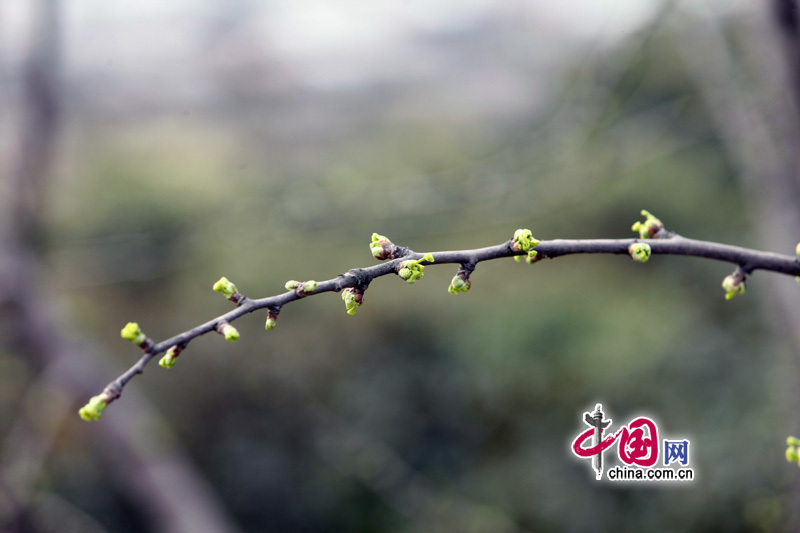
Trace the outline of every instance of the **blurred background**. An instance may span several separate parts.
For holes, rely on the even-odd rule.
[[[206,2],[7,0],[0,3],[0,531],[93,532],[430,531],[797,531],[800,472],[783,459],[785,437],[800,432],[800,297],[791,277],[756,272],[745,296],[726,303],[719,283],[732,266],[693,258],[657,257],[644,266],[616,256],[568,257],[531,266],[507,260],[480,264],[465,295],[446,294],[455,266],[432,268],[413,287],[388,276],[373,282],[356,316],[348,316],[338,295],[323,295],[283,309],[276,329],[265,333],[260,311],[235,322],[243,337],[233,345],[212,334],[193,341],[170,372],[152,363],[95,424],[80,421],[76,410],[141,356],[118,332],[130,320],[158,341],[231,309],[210,285],[224,274],[251,298],[282,292],[286,279],[327,279],[350,268],[375,264],[366,246],[373,231],[420,251],[481,247],[503,242],[522,226],[541,239],[626,237],[641,208],[650,209],[678,234],[790,254],[800,237],[800,43],[796,5],[789,0],[723,2],[411,0],[360,2],[216,0]],[[656,418],[665,437],[688,437],[696,481],[688,485],[623,487],[596,483],[588,462],[574,459],[568,445],[583,427],[582,414],[600,400],[616,426],[643,412]]]

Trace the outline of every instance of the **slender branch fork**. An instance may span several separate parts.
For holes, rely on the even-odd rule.
[[[221,327],[251,312],[266,308],[274,318],[282,307],[304,297],[354,288],[363,293],[371,281],[379,277],[395,274],[410,260],[423,265],[460,264],[458,273],[465,281],[479,262],[527,254],[514,246],[514,238],[501,244],[478,249],[434,252],[423,254],[388,243],[392,247],[391,260],[371,267],[352,269],[332,279],[316,283],[316,290],[305,292],[299,287],[284,293],[259,299],[251,299],[237,293],[232,300],[237,304],[236,308],[205,323],[157,343],[148,340],[140,345],[145,353],[134,365],[107,386],[102,393],[103,402],[109,403],[119,397],[124,387],[134,376],[143,372],[146,365],[155,357],[173,347],[183,348],[193,339],[213,331],[220,331]],[[756,270],[765,270],[793,276],[800,276],[800,262],[795,257],[712,242],[691,239],[661,230],[652,238],[568,240],[561,239],[540,241],[534,246],[539,259],[552,258],[576,254],[631,254],[630,245],[646,243],[653,255],[675,255],[699,257],[731,263],[737,266],[734,274],[740,281]]]

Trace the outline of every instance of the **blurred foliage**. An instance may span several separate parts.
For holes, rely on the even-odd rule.
[[[796,472],[783,462],[782,390],[776,385],[787,345],[772,336],[760,307],[761,274],[753,278],[746,296],[725,303],[719,283],[730,267],[690,258],[656,257],[643,266],[624,256],[586,256],[524,265],[509,260],[478,265],[469,294],[451,296],[445,292],[456,267],[431,267],[415,286],[384,277],[372,284],[356,317],[347,316],[337,295],[309,299],[284,309],[275,330],[265,334],[260,312],[235,323],[243,337],[233,346],[212,335],[194,341],[169,373],[154,364],[129,386],[144,390],[163,414],[166,427],[150,422],[141,439],[183,444],[245,531],[495,531],[512,522],[534,531],[642,530],[675,531],[727,530],[768,531],[797,518],[786,491]],[[251,298],[278,293],[287,279],[327,279],[346,269],[373,263],[367,245],[373,230],[418,251],[477,247],[506,241],[517,227],[530,227],[538,238],[631,237],[630,226],[642,207],[651,210],[673,231],[694,237],[757,247],[736,181],[697,93],[674,50],[675,34],[655,25],[610,52],[574,60],[554,82],[557,91],[545,110],[495,122],[415,112],[416,100],[381,96],[364,89],[370,116],[361,111],[359,97],[341,100],[349,120],[324,134],[283,138],[269,127],[206,109],[176,116],[106,119],[84,116],[69,122],[70,158],[47,193],[47,288],[84,338],[99,345],[118,371],[139,354],[117,335],[125,322],[136,319],[150,336],[160,340],[227,310],[230,304],[211,291],[211,284],[224,274]],[[689,436],[696,482],[678,489],[614,487],[595,483],[588,465],[571,457],[568,444],[582,427],[581,414],[601,400],[617,425],[641,412],[654,416],[665,436]],[[101,446],[76,416],[53,452],[42,488],[77,504],[111,531],[144,531],[148,520],[118,493],[119,480],[86,451]],[[13,353],[0,354],[0,406],[13,405],[30,374]],[[424,499],[415,498],[416,477],[389,475],[397,462],[425,481]],[[12,413],[2,408],[0,425],[7,428]],[[372,444],[346,444],[353,434]]]

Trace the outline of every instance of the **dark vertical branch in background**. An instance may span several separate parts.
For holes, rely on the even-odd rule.
[[[772,0],[772,18],[775,24],[776,32],[786,65],[788,73],[788,80],[791,84],[794,102],[800,103],[800,14],[798,10],[798,4],[796,0]],[[800,116],[796,117],[800,121]]]
[[[777,46],[780,50],[782,61],[776,66],[781,72],[777,72],[777,77],[783,80],[785,89],[778,91],[783,96],[770,118],[783,118],[775,121],[780,127],[778,134],[781,138],[789,172],[785,173],[778,184],[781,196],[787,204],[786,208],[797,213],[800,202],[800,157],[797,148],[800,137],[800,7],[797,0],[773,0],[772,19],[774,26]]]
[[[761,226],[760,236],[764,241],[790,245],[800,239],[800,152],[797,148],[800,144],[800,16],[797,0],[773,0],[771,21],[782,61],[776,64],[777,91],[776,104],[772,106],[772,116],[785,160],[785,172],[765,181],[762,188],[752,183],[749,188],[753,193],[752,203],[757,214],[764,218],[766,224]],[[782,411],[784,420],[793,425],[785,431],[795,436],[800,430],[797,393],[800,382],[797,376],[800,371],[800,331],[797,327],[800,322],[800,298],[789,294],[778,284],[773,281],[769,287],[772,298],[777,304],[778,314],[773,313],[773,329],[777,335],[789,330],[788,340],[791,347],[780,383],[786,399]],[[794,477],[791,487],[794,496],[800,494],[800,479]],[[800,531],[800,524],[796,521],[789,526],[794,531]]]
[[[58,21],[58,0],[39,0],[35,4],[34,26],[31,38],[29,57],[23,62],[22,90],[19,96],[20,108],[20,140],[17,148],[19,157],[13,178],[16,199],[12,204],[13,220],[17,226],[16,234],[21,238],[21,246],[27,246],[35,242],[38,226],[39,203],[42,197],[41,190],[51,161],[59,125],[60,109],[58,96],[60,27]]]
[[[719,21],[710,19],[683,33],[679,44],[685,63],[699,88],[720,137],[741,182],[746,202],[757,240],[769,249],[790,251],[800,240],[800,150],[800,46],[797,5],[794,0],[772,0],[769,11],[745,29],[743,47],[748,55],[744,57],[734,54]],[[800,424],[797,395],[800,371],[800,328],[800,302],[794,286],[787,290],[787,280],[769,279],[767,305],[762,299],[762,310],[775,337],[787,343],[786,357],[782,360],[776,390],[783,390],[781,414],[786,434],[797,434]],[[800,478],[795,478],[792,489],[793,494],[800,494]],[[788,530],[799,530],[800,522],[782,524]],[[776,449],[784,443],[776,437]]]
[[[33,0],[25,5],[31,14],[32,26],[14,70],[5,74],[8,79],[2,117],[6,143],[0,161],[4,190],[0,196],[0,346],[23,358],[34,377],[15,409],[16,417],[4,439],[0,455],[0,531],[37,531],[36,522],[30,511],[38,479],[64,420],[74,420],[76,402],[62,401],[46,409],[50,425],[32,424],[28,415],[41,409],[37,396],[41,391],[60,392],[72,399],[85,397],[95,382],[88,376],[102,374],[92,350],[67,341],[46,297],[40,291],[40,261],[37,253],[42,241],[43,192],[55,154],[61,115],[59,77],[60,38],[58,0]],[[136,444],[136,427],[144,419],[158,421],[158,417],[139,395],[130,396],[143,411],[130,411],[121,419],[98,428],[97,438],[106,444],[87,451],[102,454],[114,465],[114,476],[120,483],[120,489],[148,516],[143,516],[155,531],[186,532],[203,531],[227,533],[237,530],[214,495],[213,490],[188,462],[179,446],[172,444],[153,451]]]
[[[31,315],[29,292],[35,285],[36,262],[33,255],[39,229],[39,208],[42,187],[54,150],[59,120],[58,77],[58,0],[37,0],[30,5],[32,26],[20,58],[19,74],[9,73],[8,77],[13,81],[7,84],[9,95],[4,114],[10,148],[7,153],[8,160],[4,162],[4,174],[9,181],[1,210],[5,215],[0,232],[0,316],[7,318],[9,333],[5,336],[13,341],[15,346],[31,358],[28,364],[40,364],[40,350],[33,349],[29,339],[21,333],[31,326],[24,324],[25,317]]]

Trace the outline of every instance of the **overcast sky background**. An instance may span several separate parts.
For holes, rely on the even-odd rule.
[[[659,2],[632,0],[601,2],[589,0],[568,0],[563,2],[467,0],[344,1],[320,3],[307,0],[290,1],[218,0],[200,3],[188,0],[165,3],[155,0],[110,3],[96,0],[62,1],[66,71],[68,79],[111,69],[133,73],[160,70],[198,52],[198,42],[214,42],[197,36],[236,26],[236,35],[249,35],[248,46],[256,46],[282,65],[289,65],[294,79],[318,87],[341,87],[375,79],[390,79],[423,71],[436,64],[418,48],[420,37],[456,33],[493,20],[505,22],[531,38],[526,44],[510,38],[508,45],[515,52],[548,64],[569,49],[568,42],[604,47],[637,30],[659,7]],[[25,37],[31,2],[23,0],[7,0],[0,8],[0,43],[8,61]],[[682,2],[683,6],[702,15],[754,8],[753,4],[744,1],[726,2],[707,0],[702,2]]]

